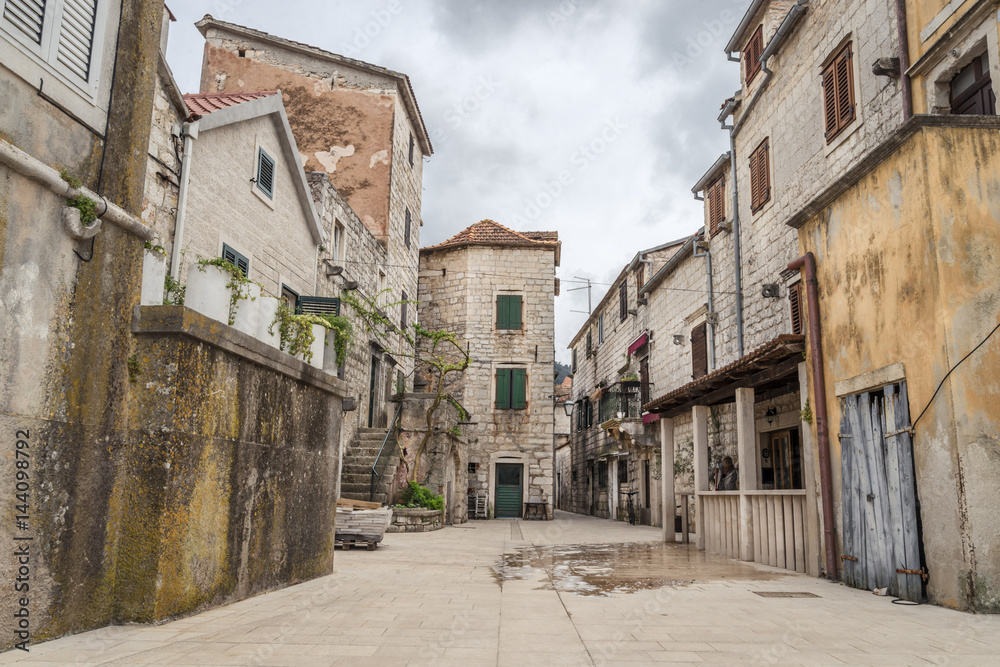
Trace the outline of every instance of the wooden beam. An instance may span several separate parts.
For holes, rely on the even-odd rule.
[[[662,412],[665,417],[673,417],[683,413],[697,405],[705,405],[709,406],[732,402],[737,388],[753,388],[774,382],[788,376],[797,374],[799,360],[794,356],[764,370],[703,394]]]

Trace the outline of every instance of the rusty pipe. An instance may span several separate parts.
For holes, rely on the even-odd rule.
[[[896,0],[895,4],[896,8],[897,27],[899,47],[900,75],[900,81],[903,111],[903,121],[905,122],[913,116],[913,108],[910,76],[906,73],[910,66],[909,59],[908,32],[905,0]]]
[[[813,253],[809,252],[786,265],[789,270],[804,270],[807,296],[808,320],[808,341],[813,374],[814,416],[816,425],[819,455],[821,491],[824,529],[824,538],[827,576],[832,580],[837,580],[837,566],[829,439],[827,423],[827,411],[825,377],[822,360],[816,263]]]

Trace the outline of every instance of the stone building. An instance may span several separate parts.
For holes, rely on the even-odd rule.
[[[995,98],[990,81],[998,75],[996,3],[754,0],[725,50],[740,54],[742,86],[725,104],[719,119],[731,136],[731,150],[719,158],[693,188],[705,202],[706,238],[695,249],[712,253],[717,321],[705,331],[716,368],[686,385],[660,388],[643,409],[659,416],[664,457],[691,437],[700,547],[737,557],[835,578],[862,588],[887,587],[893,596],[995,612],[998,586],[987,525],[996,508],[987,473],[997,396],[983,385],[996,374],[995,314],[983,305],[997,293],[994,263],[973,249],[996,245],[992,207],[997,187]],[[735,450],[738,492],[713,490],[713,429]]]
[[[356,289],[360,297],[377,301],[380,310],[403,331],[414,323],[420,240],[423,160],[434,152],[407,75],[207,16],[196,25],[206,38],[201,88],[203,94],[280,90],[302,164],[307,172],[318,215],[328,239],[319,253],[318,295],[339,297],[345,289]],[[392,422],[394,406],[388,399],[402,388],[412,388],[413,349],[406,337],[392,331],[375,335],[347,308],[341,313],[353,319],[356,337],[340,376],[349,384],[358,408],[345,418],[344,441],[351,444],[345,454],[344,496],[369,499],[370,473],[376,451]]]
[[[454,444],[454,489],[485,496],[490,517],[522,517],[526,503],[535,503],[551,518],[553,495],[553,395],[555,270],[560,260],[560,244],[556,232],[517,232],[485,219],[443,242],[420,250],[419,319],[428,330],[451,330],[468,349],[473,362],[463,374],[454,376],[444,389],[471,415],[460,427],[460,441]],[[463,493],[456,493],[454,519],[462,521],[468,501]],[[421,383],[428,387],[432,377],[422,372]]]
[[[573,511],[626,521],[627,491],[639,492],[633,499],[639,524],[660,525],[660,490],[657,484],[661,466],[656,429],[641,413],[642,402],[649,399],[651,391],[666,383],[650,374],[660,340],[650,326],[654,312],[645,293],[649,280],[670,261],[686,240],[682,239],[640,251],[622,269],[584,324],[571,340],[573,383],[573,402],[569,506]]]

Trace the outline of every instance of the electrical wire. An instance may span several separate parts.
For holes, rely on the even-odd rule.
[[[996,327],[975,347],[951,368],[945,376],[941,380],[928,403],[911,425],[911,429],[915,429],[917,424],[933,403],[937,395],[947,379],[958,367],[989,340],[1000,328],[1000,322]]]

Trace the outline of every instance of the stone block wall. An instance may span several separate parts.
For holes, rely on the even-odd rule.
[[[146,169],[144,198],[141,218],[144,223],[156,230],[159,244],[163,246],[168,258],[171,256],[179,190],[181,164],[178,157],[183,151],[180,139],[171,136],[173,126],[179,127],[184,119],[172,101],[162,74],[157,79],[155,91]]]
[[[469,488],[489,493],[492,512],[495,466],[500,457],[511,456],[524,465],[523,501],[552,502],[554,423],[553,397],[555,248],[469,246],[422,253],[420,272],[420,320],[426,328],[452,330],[469,349],[473,360],[467,371],[446,386],[470,414],[470,424],[461,426],[467,457],[461,464],[476,464],[476,476],[468,481]],[[497,368],[513,366],[527,370],[526,410],[495,409],[495,387]],[[497,331],[496,300],[500,293],[521,294],[523,303],[523,329],[519,331]]]

